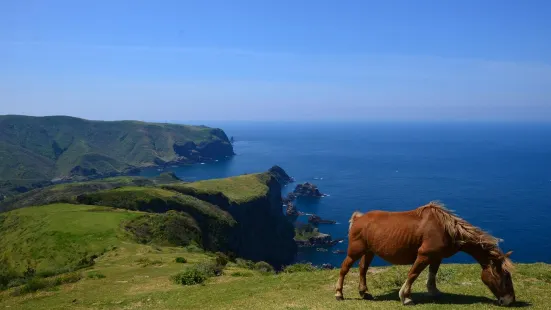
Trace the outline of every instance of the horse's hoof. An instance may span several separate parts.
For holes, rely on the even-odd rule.
[[[404,306],[411,306],[415,305],[415,304],[412,299],[408,298],[406,298],[403,303]]]
[[[373,296],[370,294],[366,292],[360,292],[360,295],[362,299],[367,300],[374,300]]]
[[[339,301],[343,301],[344,299],[344,297],[342,296],[335,296],[336,300]]]

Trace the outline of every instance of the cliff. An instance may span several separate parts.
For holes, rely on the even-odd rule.
[[[291,263],[296,255],[297,247],[293,239],[294,235],[294,227],[284,216],[282,209],[280,175],[269,172],[264,173],[245,175],[231,178],[203,181],[185,184],[165,185],[163,188],[190,195],[218,206],[229,213],[237,223],[234,232],[230,248],[237,256],[256,261],[266,261],[278,268],[283,265]]]
[[[292,262],[298,249],[294,241],[294,228],[284,215],[282,208],[280,175],[272,172],[266,172],[190,183],[179,182],[174,176],[166,175],[151,179],[136,177],[120,177],[98,180],[57,185],[34,190],[19,195],[0,203],[0,210],[6,211],[21,208],[62,202],[75,205],[92,205],[133,211],[146,212],[122,226],[136,242],[180,246],[185,246],[194,243],[209,251],[231,252],[239,257],[255,261],[266,261],[277,268]]]
[[[22,192],[32,188],[48,185],[50,181],[67,180],[79,180],[133,173],[144,167],[174,164],[185,164],[222,159],[234,155],[233,148],[226,134],[220,129],[201,126],[192,126],[172,124],[150,123],[134,121],[94,121],[64,116],[35,117],[14,115],[2,115],[0,119],[0,184],[0,194],[11,192]]]

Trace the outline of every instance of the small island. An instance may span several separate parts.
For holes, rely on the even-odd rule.
[[[313,214],[309,216],[308,221],[310,223],[314,225],[323,224],[336,224],[336,221],[332,220],[323,219],[320,217],[314,214]]]
[[[313,197],[317,198],[327,196],[320,192],[317,186],[311,183],[307,182],[306,182],[302,184],[298,184],[293,192],[297,197]]]
[[[328,234],[321,233],[317,228],[310,224],[297,223],[295,226],[295,237],[294,239],[298,247],[312,247],[327,246],[331,247],[343,240],[342,238],[333,240],[332,236]]]
[[[293,202],[289,202],[284,206],[286,206],[286,210],[285,214],[290,217],[297,217],[301,215],[303,215],[303,213],[297,210],[297,209]]]

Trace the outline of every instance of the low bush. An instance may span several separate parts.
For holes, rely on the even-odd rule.
[[[174,283],[184,285],[191,285],[200,284],[210,277],[219,276],[222,274],[224,266],[220,265],[214,261],[212,262],[204,262],[193,265],[176,274],[170,277]]]
[[[87,278],[92,279],[101,279],[106,277],[105,275],[101,273],[96,271],[93,271],[87,274]]]
[[[155,266],[160,265],[162,265],[162,261],[158,260],[153,260],[144,257],[137,260],[136,259],[136,263],[142,267],[146,267],[151,265]]]
[[[17,296],[42,290],[48,288],[52,288],[64,284],[77,282],[82,279],[82,274],[75,272],[72,273],[64,274],[54,278],[43,278],[35,277],[28,280],[23,286],[19,287],[12,292],[12,296]]]
[[[259,271],[263,273],[272,273],[274,272],[274,268],[269,263],[262,261],[255,263],[253,269]]]
[[[310,263],[299,263],[295,264],[286,266],[283,270],[283,272],[287,273],[304,272],[310,272],[318,270],[318,268],[314,266]]]
[[[224,266],[220,265],[219,265],[215,262],[204,262],[193,265],[195,266],[193,267],[199,270],[205,274],[210,277],[216,276],[220,276],[223,272]]]
[[[237,258],[236,261],[236,265],[241,268],[250,269],[254,269],[254,262],[248,260],[240,259],[242,258]]]
[[[216,252],[216,262],[217,264],[222,266],[226,266],[229,261],[229,257],[225,254],[221,252]]]
[[[176,263],[187,263],[187,260],[183,257],[176,257],[175,260]]]
[[[204,282],[208,277],[208,276],[198,269],[194,268],[189,268],[187,269],[172,276],[171,275],[171,279],[174,283],[182,285],[191,285],[200,284]]]
[[[204,251],[201,247],[194,243],[191,244],[185,247],[186,251],[190,253],[203,253]]]

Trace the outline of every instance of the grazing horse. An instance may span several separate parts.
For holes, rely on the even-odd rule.
[[[409,271],[405,282],[399,292],[399,297],[403,305],[412,305],[411,286],[425,268],[429,266],[429,273],[426,285],[430,295],[435,296],[440,293],[436,286],[436,275],[442,260],[462,251],[472,256],[482,267],[481,279],[496,297],[500,305],[508,306],[516,300],[511,275],[513,266],[509,258],[511,252],[504,254],[498,247],[499,240],[462,219],[437,202],[432,202],[413,210],[401,212],[372,211],[366,213],[354,212],[350,220],[349,235],[349,243],[346,257],[342,264],[338,281],[336,285],[336,300],[344,300],[342,293],[344,278],[355,261],[361,258],[359,269],[360,277],[359,292],[363,299],[374,299],[367,289],[366,280],[367,270],[375,254],[393,265],[413,265]]]

